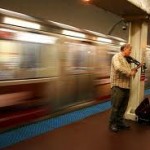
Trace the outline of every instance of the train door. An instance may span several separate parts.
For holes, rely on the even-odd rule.
[[[62,63],[60,64],[63,64],[62,68],[62,72],[61,85],[60,83],[61,88],[60,90],[61,104],[62,106],[73,105],[74,105],[78,103],[83,103],[93,99],[93,81],[92,66],[93,61],[92,57],[96,47],[88,43],[79,42],[75,41],[70,41],[72,42],[65,42],[64,45],[64,51],[62,57]]]

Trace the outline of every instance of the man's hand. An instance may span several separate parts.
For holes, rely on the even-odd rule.
[[[135,76],[135,75],[137,72],[137,67],[132,69],[131,68],[130,76]]]
[[[132,69],[131,68],[130,76],[135,76],[136,72],[137,74],[138,69],[144,65],[144,63],[142,63],[136,67]]]

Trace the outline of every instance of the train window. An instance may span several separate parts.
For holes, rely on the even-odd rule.
[[[59,70],[58,72],[59,57],[58,50],[56,45],[43,45],[45,44],[41,45],[39,55],[39,65],[38,76],[46,76],[44,77],[51,76],[58,76]]]
[[[58,73],[57,68],[58,64],[56,60],[58,60],[57,57],[57,49],[55,44],[45,44],[37,43],[25,42],[9,40],[1,40],[0,45],[0,80],[17,79],[23,79],[32,78],[45,77],[56,76]]]
[[[22,43],[21,46],[22,46],[21,53],[21,61],[20,68],[37,68],[38,66],[38,58],[40,45],[39,44],[27,43]]]
[[[19,47],[17,48],[15,43],[13,42],[5,41],[1,41],[0,44],[0,80],[11,79],[13,79],[15,76],[15,70],[17,70],[19,66],[20,62],[20,56]]]
[[[67,48],[66,55],[67,55],[66,62],[66,70],[69,72],[76,73],[80,73],[84,72],[83,73],[88,71],[90,64],[90,56],[92,53],[94,47],[93,46],[88,44],[74,43],[68,43],[70,42],[66,43],[66,50]]]

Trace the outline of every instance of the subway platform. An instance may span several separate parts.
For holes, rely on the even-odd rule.
[[[1,149],[6,150],[65,150],[118,150],[120,149],[125,150],[129,150],[133,149],[138,150],[149,150],[150,144],[149,140],[150,138],[150,125],[146,124],[139,124],[133,121],[128,121],[131,126],[130,130],[123,130],[119,132],[115,133],[108,129],[108,120],[110,111],[109,106],[110,108],[110,102],[106,102],[105,105],[103,104],[84,109],[85,110],[79,110],[75,112],[63,115],[53,119],[43,122],[38,123],[23,127],[0,135],[0,143]],[[53,121],[53,124],[50,122]]]

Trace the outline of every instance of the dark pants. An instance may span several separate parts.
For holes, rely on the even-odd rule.
[[[112,93],[111,94],[112,98],[111,96],[112,108],[110,118],[110,124],[114,124],[118,125],[124,122],[123,121],[124,114],[127,108],[129,99],[129,89],[119,88],[121,87],[114,86],[111,90]]]

